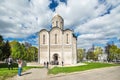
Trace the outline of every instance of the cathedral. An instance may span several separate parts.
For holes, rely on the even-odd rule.
[[[38,62],[42,65],[45,63],[43,62],[48,62],[53,65],[60,65],[64,63],[64,65],[69,65],[76,64],[77,62],[77,47],[76,42],[77,44],[77,39],[75,35],[74,37],[73,31],[69,29],[64,30],[64,22],[63,18],[59,15],[58,14],[56,15],[52,18],[52,29],[51,27],[50,31],[45,30],[47,29],[42,29],[39,33],[39,47],[38,58]]]

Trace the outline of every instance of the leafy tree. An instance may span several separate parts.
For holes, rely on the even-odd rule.
[[[5,44],[4,42],[3,50],[2,51],[3,55],[3,59],[8,58],[10,56],[11,52],[11,48],[9,44],[9,43],[8,39]]]
[[[103,53],[103,51],[101,47],[95,47],[97,48],[92,47],[94,48],[89,49],[87,53],[87,59],[89,60],[93,60],[97,61],[98,59],[98,55]]]
[[[22,54],[21,59],[27,60],[28,56],[27,58],[27,49],[24,44],[21,44],[21,52]]]
[[[34,56],[34,60],[37,61],[38,59],[38,48],[34,47],[33,47],[35,51]]]
[[[14,40],[15,41],[13,41],[10,43],[11,47],[12,54],[11,55],[14,59],[18,58],[22,58],[22,53],[21,49],[22,51],[20,43]]]
[[[106,48],[105,46],[105,52],[106,52],[108,56],[107,55],[107,60],[109,63],[110,59],[110,49],[111,45],[110,44],[107,44]]]
[[[94,56],[95,58],[94,52],[89,52],[88,50],[86,58],[89,60],[94,60]]]
[[[5,43],[3,38],[0,34],[0,60],[4,60],[4,59],[9,57],[11,52],[10,49],[11,48],[9,44],[9,43],[8,39]]]
[[[0,45],[1,45],[3,41],[3,38],[0,34]]]
[[[98,60],[98,55],[104,53],[101,51],[103,51],[101,47],[96,47],[94,51],[94,60]]]
[[[110,59],[111,61],[115,59],[116,61],[119,57],[118,58],[119,54],[119,48],[115,45],[111,45],[110,50]]]
[[[117,58],[116,56],[117,60],[120,60],[120,48],[118,48],[117,51]]]
[[[38,54],[38,49],[35,47],[32,46],[27,49],[28,51],[27,56],[28,58],[29,56],[28,61],[33,61],[37,60],[37,55],[38,57],[37,52]]]
[[[36,47],[34,47],[30,44],[26,42],[25,44],[22,44],[15,40],[9,43],[8,39],[5,43],[2,36],[0,34],[0,60],[5,60],[3,59],[10,57],[8,56],[12,56],[13,59],[21,58],[21,59],[29,61],[36,61],[38,58],[38,54],[37,56],[38,50]]]
[[[21,44],[17,41],[13,41],[10,43],[11,45],[12,57],[15,59],[20,58],[27,61],[33,61],[37,60],[37,56],[38,50],[36,47],[31,46],[27,46],[27,47],[23,44]]]
[[[0,34],[0,60],[2,60],[3,53],[2,49],[3,51],[3,38]]]
[[[5,48],[5,43],[3,38],[0,34],[0,60],[4,60],[5,56],[4,50]]]
[[[77,49],[77,55],[78,61],[82,61],[84,56],[84,52],[85,54],[84,49]]]
[[[0,49],[0,61],[2,57],[2,49]]]
[[[120,58],[120,48],[117,47],[117,46],[113,44],[109,45],[111,44],[107,44],[106,48],[106,52],[108,55],[108,61],[119,60]]]

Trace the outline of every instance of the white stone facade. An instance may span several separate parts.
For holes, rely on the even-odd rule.
[[[77,51],[77,45],[76,47],[77,40],[75,36],[74,36],[72,31],[68,29],[67,30],[63,30],[64,22],[63,18],[61,16],[57,15],[53,17],[52,22],[52,29],[49,31],[48,31],[44,29],[39,32],[39,51],[38,55],[39,60],[38,60],[40,64],[44,64],[44,62],[48,62],[47,61],[51,63],[52,64],[60,64],[58,65],[62,64],[62,60],[64,63],[64,65],[69,65],[78,63],[77,62],[77,54],[76,49]]]

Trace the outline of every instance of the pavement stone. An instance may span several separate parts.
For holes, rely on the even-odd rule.
[[[22,73],[22,76],[19,76],[17,75],[10,79],[7,80],[47,80],[47,69],[45,68],[39,68],[41,69],[37,68],[32,68],[34,69],[31,69],[27,71]]]
[[[70,73],[63,73],[56,75],[49,75],[47,74],[48,70],[45,68],[34,68],[22,73],[22,76],[17,76],[17,75],[10,79],[8,80],[120,80],[120,66],[116,66],[118,67],[112,67],[102,68],[90,70],[78,72]]]
[[[51,76],[47,79],[50,80],[120,80],[120,66],[116,66],[118,67],[112,67],[102,68],[90,70],[78,72],[72,73],[64,74],[58,75],[60,74],[53,76]]]

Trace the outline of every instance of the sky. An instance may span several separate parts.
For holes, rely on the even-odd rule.
[[[77,47],[79,48],[83,48],[87,49],[91,47],[92,45],[104,47],[108,43],[112,43],[112,42],[119,47],[120,47],[120,0],[0,0],[0,35],[2,35],[6,41],[7,40],[11,41],[13,40],[17,40],[22,43],[27,42],[28,42],[37,47],[38,47],[38,33],[41,29],[45,29],[50,30],[51,28],[51,20],[52,18],[56,13],[62,16],[64,20],[64,29],[68,29],[68,28],[74,31],[74,33],[77,37]]]

